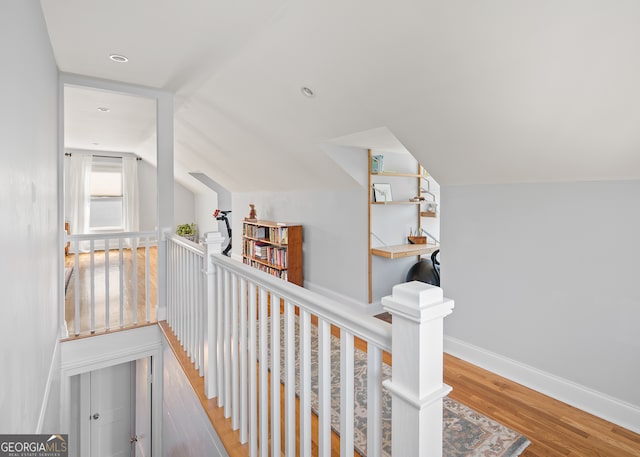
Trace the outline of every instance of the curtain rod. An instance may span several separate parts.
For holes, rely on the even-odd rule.
[[[87,154],[90,155],[93,157],[110,158],[123,158],[123,156],[111,155],[107,155],[91,154]],[[72,153],[70,153],[66,152],[65,155],[71,157],[72,155]],[[137,157],[136,155],[136,160],[140,161],[143,160],[141,157]]]

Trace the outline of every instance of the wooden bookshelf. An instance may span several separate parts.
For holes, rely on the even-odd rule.
[[[302,244],[302,225],[261,220],[253,221],[243,220],[243,249],[242,254],[244,263],[302,287],[303,283]]]

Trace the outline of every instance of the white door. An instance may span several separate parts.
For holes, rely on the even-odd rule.
[[[132,453],[131,441],[133,424],[134,399],[132,386],[134,377],[133,362],[129,362],[91,372],[90,376],[91,404],[90,410],[91,457],[130,457]]]
[[[149,357],[140,359],[135,362],[135,432],[135,457],[151,457],[151,391],[152,387],[151,382],[151,361]]]

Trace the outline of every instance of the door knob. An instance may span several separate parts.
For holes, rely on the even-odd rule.
[[[100,416],[100,414],[98,413],[94,413],[92,417],[94,420],[98,420]]]

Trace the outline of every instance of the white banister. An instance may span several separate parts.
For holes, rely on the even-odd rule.
[[[77,336],[84,332],[94,333],[103,330],[107,331],[115,327],[123,328],[127,325],[136,325],[138,321],[138,293],[139,279],[144,282],[144,311],[140,310],[140,316],[144,315],[145,322],[151,322],[153,302],[152,304],[150,246],[154,232],[118,232],[116,233],[101,233],[65,235],[65,240],[71,244],[74,258],[74,316],[65,316],[69,322],[73,317],[74,325],[73,333]],[[139,256],[144,256],[144,270],[138,279],[138,266]],[[118,296],[119,306],[115,306],[116,294],[112,289],[117,280],[118,286]],[[111,265],[112,249],[117,251],[117,265]],[[96,273],[101,268],[104,278],[97,282]],[[131,252],[131,256],[125,262],[124,253],[125,249]],[[87,316],[80,315],[87,312]]]
[[[453,301],[444,299],[440,288],[414,282],[395,286],[392,296],[383,298],[383,307],[393,315],[393,326],[345,306],[338,302],[287,282],[220,254],[223,238],[216,232],[205,239],[206,253],[200,262],[183,263],[201,250],[189,243],[168,247],[168,258],[178,269],[168,268],[170,299],[168,313],[176,322],[176,334],[197,364],[199,351],[204,353],[203,359],[206,395],[210,398],[216,397],[231,425],[252,457],[275,455],[327,456],[332,455],[331,434],[340,434],[340,455],[349,456],[366,445],[367,457],[386,455],[390,446],[394,455],[440,457],[442,450],[442,397],[451,390],[443,382],[442,356],[443,338],[443,319],[453,308]],[[367,366],[366,384],[367,412],[366,430],[354,426],[355,367],[361,370],[364,356]],[[383,431],[383,396],[392,394],[392,443]],[[383,352],[393,353],[392,379],[383,382]],[[332,399],[331,385],[338,373],[332,373],[332,365],[340,370],[340,399]],[[312,444],[312,414],[318,417],[318,451]],[[206,274],[208,285],[200,287],[194,279],[199,268]],[[336,407],[339,402],[340,413],[331,409]],[[317,378],[317,390],[311,388]]]
[[[392,455],[407,456],[442,457],[442,398],[450,392],[451,388],[443,383],[443,318],[452,312],[454,304],[452,300],[444,299],[442,289],[420,282],[415,281],[394,286],[392,296],[382,298],[383,308],[391,313],[393,318],[392,332],[393,348],[392,380],[383,383],[392,395]]]

